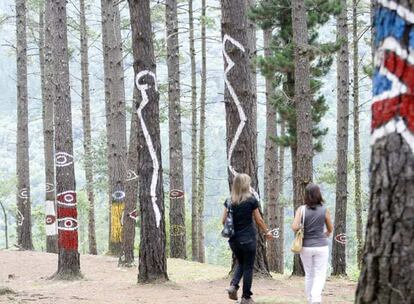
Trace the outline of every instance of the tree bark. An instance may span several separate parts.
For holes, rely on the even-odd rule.
[[[31,226],[31,210],[30,187],[29,152],[28,123],[28,100],[27,77],[27,48],[26,19],[27,9],[25,0],[16,0],[16,45],[17,99],[17,134],[16,157],[17,185],[17,193],[16,197],[17,201],[17,243],[20,249],[25,250],[33,250]]]
[[[296,172],[295,176],[297,191],[297,196],[294,201],[295,210],[304,203],[304,199],[305,189],[308,184],[312,182],[313,168],[312,160],[313,158],[312,118],[311,112],[312,108],[312,101],[310,89],[309,58],[307,16],[305,4],[303,0],[292,0],[292,18],[295,70],[294,68],[295,90],[294,98],[296,113],[297,150],[296,161]],[[298,263],[294,263],[293,275],[302,275],[301,267],[298,267]]]
[[[301,205],[300,200],[298,204],[299,190],[298,175],[298,162],[297,149],[296,144],[292,144],[294,145],[291,145],[291,155],[292,169],[292,173],[293,195],[293,207],[294,211]],[[301,261],[300,257],[298,254],[294,254],[293,263],[293,268],[292,275],[299,276],[304,276],[305,274],[302,262]]]
[[[44,21],[44,6],[41,6],[39,14],[39,54],[41,77],[42,105],[42,114],[44,147],[45,169],[45,210],[46,244],[46,251],[52,253],[58,253],[58,245],[57,224],[56,220],[55,183],[54,154],[54,127],[53,123],[54,117],[54,100],[52,92],[53,70],[53,65],[51,57],[51,36],[50,29],[46,32]]]
[[[277,184],[277,210],[276,226],[279,227],[279,237],[275,245],[275,250],[278,254],[276,255],[275,264],[275,272],[283,274],[284,272],[284,239],[285,241],[284,232],[284,205],[282,200],[283,196],[283,192],[285,165],[285,147],[282,145],[280,145],[278,158],[279,162]],[[285,136],[285,123],[282,118],[280,125],[280,136],[283,137]]]
[[[363,249],[363,239],[362,216],[361,187],[361,164],[360,147],[359,114],[359,48],[358,25],[358,0],[353,0],[353,73],[353,133],[354,161],[354,173],[355,177],[354,186],[355,196],[354,200],[356,221],[357,254],[358,267],[361,268]]]
[[[128,153],[128,167],[126,183],[126,187],[125,208],[123,218],[123,235],[122,239],[123,243],[123,261],[121,257],[120,264],[127,267],[132,267],[134,264],[134,248],[136,228],[136,223],[138,215],[137,209],[138,191],[138,174],[139,170],[138,163],[138,130],[139,126],[137,113],[138,105],[137,103],[139,91],[135,88],[134,88],[132,108],[133,109],[132,113],[130,135]]]
[[[201,7],[202,5],[201,22],[201,78],[200,101],[200,123],[199,148],[198,171],[198,188],[197,192],[198,198],[198,242],[199,256],[198,261],[204,263],[205,261],[205,246],[204,242],[205,238],[204,233],[204,212],[205,178],[205,141],[206,119],[206,97],[207,75],[207,61],[206,38],[206,0],[202,0]]]
[[[169,110],[169,154],[170,166],[169,170],[170,186],[170,257],[177,258],[186,259],[186,238],[185,215],[184,188],[183,165],[182,137],[181,126],[180,86],[180,70],[178,28],[177,7],[177,0],[166,0],[166,7],[167,54],[168,82]]]
[[[414,84],[413,78],[414,66],[410,59],[413,55],[412,42],[408,38],[410,31],[412,34],[412,21],[409,21],[414,11],[414,3],[406,1],[379,1],[380,13],[375,16],[376,38],[376,63],[375,70],[376,76],[373,83],[373,92],[371,141],[372,145],[370,169],[370,196],[367,226],[362,268],[356,293],[355,304],[368,303],[414,303],[414,278],[413,274],[414,256],[414,208],[413,204],[414,178],[412,171],[414,167],[414,157],[413,153],[414,143],[413,134],[414,130],[412,118],[413,112],[412,107]],[[384,86],[384,79],[378,79],[380,75],[394,81],[391,88]]]
[[[251,176],[252,180],[252,190],[257,198],[258,181],[257,176],[257,140],[256,117],[256,99],[254,77],[250,60],[255,48],[252,48],[252,37],[249,37],[247,14],[247,4],[245,0],[221,0],[222,24],[223,52],[225,64],[225,98],[227,141],[228,165],[228,180],[230,188],[235,173],[245,173]],[[261,234],[259,234],[258,244],[255,265],[255,273],[264,276],[270,276],[267,260],[265,243]]]
[[[84,165],[86,180],[86,188],[89,205],[88,212],[88,230],[89,254],[96,255],[97,251],[95,228],[95,216],[94,207],[95,201],[93,185],[93,170],[91,144],[91,126],[90,103],[89,69],[89,60],[88,31],[86,20],[85,0],[80,0],[80,12],[81,60],[82,96],[82,110],[83,132],[84,140],[83,144],[84,148]]]
[[[347,185],[348,181],[347,174],[347,167],[349,119],[349,61],[348,38],[347,11],[347,0],[341,0],[342,10],[337,19],[337,42],[340,46],[337,58],[337,159],[336,182],[336,194],[334,236],[334,240],[332,248],[332,275],[346,275],[346,243],[336,241],[340,235],[346,235],[346,228],[347,200],[348,196],[347,191]]]
[[[255,6],[256,0],[247,0],[246,5],[247,31],[247,46],[249,49],[249,63],[251,71],[251,80],[252,84],[251,91],[254,101],[252,111],[252,117],[256,118],[252,121],[252,125],[257,134],[257,69],[256,60],[257,56],[256,37],[256,24],[251,20],[247,16],[248,12],[251,8]],[[264,275],[268,275],[266,271],[264,271],[268,269],[266,246],[266,241],[262,233],[257,233],[257,238],[256,263],[256,269],[261,273],[262,271]],[[257,140],[254,147],[255,151],[257,159]],[[262,210],[259,211],[262,213]]]
[[[129,0],[132,34],[132,43],[134,62],[135,81],[140,94],[138,102],[139,131],[138,136],[139,174],[139,194],[141,221],[138,282],[145,283],[167,281],[166,238],[164,214],[164,196],[162,172],[159,109],[159,96],[155,74],[156,66],[152,34],[150,0]]]
[[[104,54],[104,64],[105,84],[107,140],[108,169],[110,196],[110,225],[109,254],[121,256],[122,252],[122,225],[121,221],[125,206],[125,190],[127,150],[126,137],[126,121],[125,98],[122,45],[121,29],[120,22],[119,3],[115,3],[111,0],[101,0],[102,20],[102,38]]]
[[[267,205],[267,218],[268,224],[271,229],[279,228],[280,233],[281,221],[278,182],[279,178],[278,147],[275,140],[277,136],[277,118],[276,109],[272,101],[271,96],[274,89],[271,78],[267,76],[265,80],[266,92],[266,129],[265,152],[264,177],[264,199]],[[283,273],[283,251],[279,252],[281,239],[279,233],[279,238],[269,241],[268,242],[268,255],[269,269],[278,273]],[[270,42],[272,38],[272,29],[263,30],[264,52],[265,58],[269,58],[272,53],[270,49]]]
[[[199,261],[199,251],[198,228],[199,218],[197,200],[197,183],[198,179],[197,172],[197,111],[197,89],[195,48],[194,29],[193,0],[188,0],[189,22],[189,38],[191,70],[191,116],[192,120],[191,125],[191,155],[192,163],[191,167],[192,175],[192,194],[191,198],[192,214],[192,261]]]
[[[75,176],[73,150],[72,127],[72,119],[70,89],[69,67],[68,62],[68,49],[66,15],[66,0],[46,0],[46,16],[47,28],[52,32],[51,41],[51,50],[53,61],[54,72],[53,87],[53,94],[55,101],[55,113],[54,117],[55,131],[55,161],[57,204],[58,234],[58,246],[59,250],[58,265],[58,269],[55,277],[59,279],[72,279],[81,276],[80,271],[80,259],[78,251],[78,229]]]

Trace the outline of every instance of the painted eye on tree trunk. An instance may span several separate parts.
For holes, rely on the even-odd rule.
[[[77,203],[76,198],[76,193],[73,191],[67,191],[57,194],[57,204],[60,205],[68,207],[72,207],[76,206]]]
[[[46,225],[50,225],[54,224],[56,220],[56,216],[52,215],[47,215],[45,219],[45,221]]]
[[[58,229],[62,230],[71,231],[77,230],[78,227],[78,223],[76,219],[74,218],[66,217],[58,220]]]
[[[116,190],[118,191],[115,191],[112,195],[113,200],[116,201],[122,201],[125,197],[125,192],[120,190]]]
[[[176,189],[174,189],[170,191],[170,198],[172,199],[176,199],[184,197],[184,191],[182,190]]]
[[[57,152],[55,156],[55,163],[57,167],[65,167],[70,165],[73,164],[73,156],[65,152]]]

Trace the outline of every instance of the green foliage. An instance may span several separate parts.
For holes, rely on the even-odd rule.
[[[34,248],[38,249],[36,250],[46,251],[46,241],[45,218],[45,209],[43,204],[38,204],[33,206],[31,211],[32,217],[32,224],[33,222],[32,228],[33,242]]]
[[[202,15],[200,18],[200,24],[203,20],[205,21],[206,29],[216,29],[217,27],[216,23],[216,19],[208,16],[203,17]]]
[[[287,131],[285,136],[276,139],[278,143],[287,147],[296,145],[296,113],[293,100],[294,92],[294,49],[292,41],[293,34],[291,10],[291,0],[262,0],[249,12],[249,17],[263,29],[272,29],[273,35],[270,47],[272,55],[267,58],[260,56],[257,61],[262,73],[266,77],[273,79],[274,90],[271,96],[272,102],[277,109],[282,119],[287,122]],[[322,137],[327,134],[328,129],[322,129],[318,126],[328,109],[325,97],[319,94],[322,84],[321,78],[327,75],[333,62],[333,53],[339,48],[335,42],[319,44],[319,37],[318,33],[321,26],[328,22],[332,16],[338,14],[341,8],[336,1],[317,0],[305,1],[308,8],[308,21],[311,67],[311,90],[313,98],[312,116],[314,125],[312,133],[315,140],[314,147],[316,152],[322,151]]]
[[[96,191],[106,194],[108,185],[107,176],[107,155],[106,151],[107,147],[106,140],[106,134],[104,130],[100,134],[98,140],[92,142],[91,156],[92,160],[94,176],[94,187]],[[84,154],[82,158],[82,162],[84,165]]]
[[[16,217],[16,210],[17,210],[15,202],[16,194],[16,185],[17,181],[16,177],[12,177],[14,178],[4,179],[2,178],[0,181],[0,199],[5,209],[7,216],[8,220],[8,231],[9,247],[12,243],[13,245],[12,241],[15,237],[16,228],[10,225],[10,219]],[[3,231],[5,226],[4,220],[3,211],[0,206],[0,224],[1,222],[0,229],[0,248],[4,248],[6,244]]]

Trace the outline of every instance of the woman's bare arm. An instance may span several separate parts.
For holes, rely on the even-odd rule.
[[[333,231],[334,228],[332,222],[329,210],[326,210],[325,220],[326,228],[327,226],[327,230],[326,234],[328,238],[329,237]]]
[[[260,213],[259,208],[256,208],[253,212],[253,216],[256,223],[259,227],[263,233],[265,233],[269,230],[268,229]]]
[[[301,207],[300,207],[296,210],[295,217],[291,226],[292,230],[295,232],[299,230],[300,229],[301,221]]]

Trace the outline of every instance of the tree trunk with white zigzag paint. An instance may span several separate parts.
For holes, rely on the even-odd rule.
[[[256,117],[256,98],[254,85],[253,81],[254,77],[252,70],[250,59],[254,50],[251,42],[252,37],[247,36],[252,33],[248,29],[249,24],[247,18],[247,4],[245,0],[221,0],[222,20],[223,54],[224,52],[226,85],[225,94],[226,124],[227,126],[227,149],[228,157],[230,157],[229,166],[234,168],[234,172],[245,173],[251,176],[253,189],[258,192],[257,163],[257,140]],[[259,233],[257,251],[254,269],[256,274],[264,276],[270,276],[267,260],[265,243],[263,239],[263,235]],[[228,174],[229,188],[231,186],[234,174],[229,167]],[[243,120],[245,120],[245,124],[239,137],[236,132]],[[231,151],[232,143],[236,142],[233,152]],[[240,105],[236,105],[239,101]]]
[[[143,283],[160,282],[168,280],[166,252],[166,238],[164,212],[164,196],[162,170],[160,132],[159,99],[156,77],[156,63],[153,43],[150,4],[150,0],[129,0],[132,34],[132,44],[134,61],[135,83],[139,91],[138,106],[139,128],[138,132],[139,178],[139,195],[141,220],[138,282]]]

